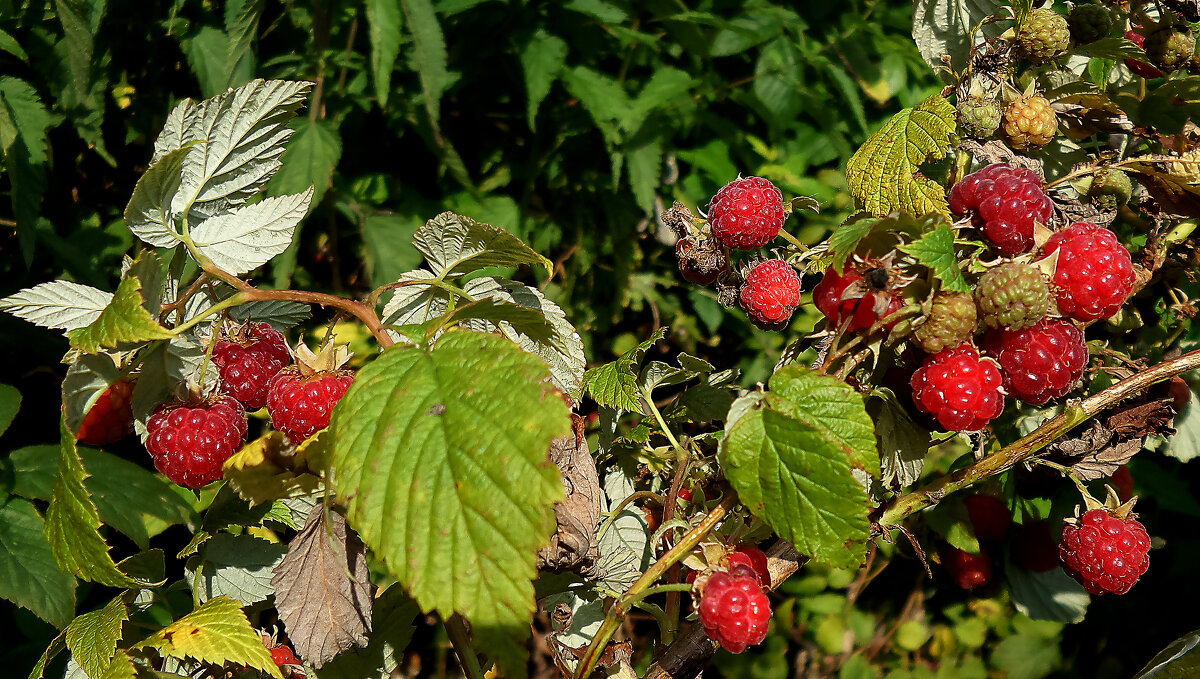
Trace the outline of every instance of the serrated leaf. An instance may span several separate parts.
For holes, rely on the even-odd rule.
[[[590,395],[601,405],[632,412],[642,412],[642,406],[640,402],[638,374],[642,359],[649,348],[665,336],[667,328],[661,327],[646,340],[628,351],[616,360],[589,370],[584,374],[584,385]]]
[[[253,43],[258,31],[259,23],[265,0],[239,0],[225,4],[225,36],[228,44],[223,84],[226,88],[245,81],[236,77],[240,67],[252,66],[254,61]]]
[[[267,193],[273,196],[301,193],[312,188],[313,194],[310,207],[319,204],[325,192],[329,188],[333,173],[342,153],[342,143],[338,129],[333,122],[325,120],[311,121],[307,118],[296,118],[289,126],[296,131],[288,142],[287,149],[281,159],[282,165],[267,186]]]
[[[372,619],[372,587],[363,543],[339,513],[318,504],[311,511],[304,526],[288,545],[287,555],[276,568],[271,582],[276,592],[276,607],[297,653],[315,667],[320,668],[340,653],[352,647],[367,645]]]
[[[366,8],[368,27],[368,34],[371,47],[370,65],[376,98],[381,109],[386,109],[391,87],[391,77],[400,48],[401,34],[403,19],[400,4],[394,0],[366,0]]]
[[[414,619],[419,612],[418,606],[403,590],[401,586],[393,585],[377,596],[373,603],[371,631],[368,636],[369,642],[365,648],[348,650],[340,654],[317,672],[317,679],[388,679],[397,666],[415,630]]]
[[[947,225],[943,223],[937,225],[932,231],[928,231],[917,240],[909,244],[899,246],[898,249],[916,258],[919,263],[931,269],[936,277],[941,281],[943,289],[955,292],[970,292],[972,288],[967,282],[959,266],[955,246],[955,236],[953,230]]]
[[[112,301],[113,294],[89,286],[67,281],[57,280],[28,288],[0,300],[0,309],[18,317],[46,328],[68,330],[86,327],[95,321]]]
[[[118,569],[108,552],[108,546],[98,531],[101,524],[97,508],[84,485],[87,475],[76,448],[74,434],[68,430],[64,421],[60,426],[61,445],[58,471],[53,493],[47,512],[44,533],[60,569],[83,579],[114,587],[136,587],[138,583]]]
[[[514,267],[524,264],[543,267],[547,273],[553,272],[551,262],[536,252],[518,238],[504,229],[449,212],[445,212],[430,220],[414,235],[414,244],[436,274],[448,276],[460,275],[483,268],[495,266]]]
[[[19,410],[22,399],[21,391],[10,385],[4,384],[0,384],[0,434],[2,434],[8,429]]]
[[[71,346],[87,353],[98,353],[104,348],[117,348],[123,343],[136,343],[173,337],[172,333],[157,322],[144,307],[141,292],[141,282],[135,278],[126,278],[120,283],[110,302],[95,320],[85,327],[69,331]]]
[[[285,456],[281,452],[287,444],[285,437],[281,432],[270,432],[246,445],[223,464],[224,477],[237,493],[253,505],[280,499],[311,495],[323,485],[320,477],[296,468],[299,455]],[[316,439],[309,439],[306,443]]]
[[[86,674],[92,677],[100,677],[104,676],[116,653],[118,644],[122,637],[122,623],[128,619],[129,612],[123,594],[113,599],[102,608],[81,615],[74,619],[65,631],[65,641],[73,657]]]
[[[84,418],[99,399],[120,376],[120,371],[109,354],[81,354],[69,367],[62,383],[62,402],[68,428],[77,433]]]
[[[935,69],[944,65],[943,55],[951,56],[951,66],[956,72],[965,69],[972,46],[1000,34],[1009,24],[1002,22],[986,23],[979,32],[972,36],[972,31],[991,15],[1001,15],[1002,2],[995,0],[916,0],[913,4],[912,33],[919,51],[927,64]]]
[[[521,50],[520,58],[524,75],[527,98],[527,113],[530,129],[535,130],[536,115],[539,108],[564,65],[568,51],[567,43],[557,36],[551,34],[542,29],[538,29]]]
[[[199,601],[204,602],[220,596],[226,596],[237,600],[245,607],[268,599],[275,592],[271,582],[273,569],[280,564],[287,550],[284,545],[247,534],[237,535],[218,533],[205,542],[198,556],[189,561],[186,581],[194,588],[199,588],[195,593]]]
[[[1145,62],[1149,60],[1144,50],[1131,41],[1121,36],[1114,36],[1099,39],[1089,43],[1075,46],[1073,51],[1078,54],[1086,55],[1090,57],[1114,60],[1133,59]]]
[[[733,404],[717,457],[744,505],[770,525],[778,535],[818,561],[840,567],[856,567],[864,561],[869,533],[870,498],[854,475],[856,468],[878,478],[880,467],[872,423],[865,410],[862,397],[842,381],[791,365],[773,374],[767,392],[747,395]]]
[[[1049,620],[1067,623],[1076,623],[1083,620],[1091,598],[1083,586],[1057,567],[1045,572],[1035,572],[1021,567],[1008,558],[1005,565],[1005,574],[1012,600],[1018,612],[1036,620]]]
[[[547,393],[549,373],[544,362],[498,336],[452,329],[442,336],[430,352],[414,347],[393,347],[362,369],[333,414],[329,473],[339,497],[345,497],[348,519],[386,567],[407,588],[424,610],[436,610],[446,617],[458,611],[471,621],[483,649],[500,657],[503,671],[515,672],[515,640],[526,634],[534,606],[532,580],[536,575],[535,554],[553,532],[553,504],[564,497],[557,469],[546,463],[549,441],[570,431],[565,404]]]
[[[893,490],[905,488],[919,479],[930,444],[929,432],[914,421],[890,389],[878,388],[866,399],[867,412],[873,417],[878,448],[881,458],[881,480],[884,486]]]
[[[171,206],[173,198],[179,190],[184,162],[190,153],[202,153],[194,147],[198,142],[192,141],[166,154],[154,162],[138,180],[123,215],[127,227],[139,238],[154,247],[169,248],[178,245],[180,240],[174,224],[175,215]]]
[[[212,599],[134,646],[133,650],[154,649],[164,656],[179,659],[190,658],[201,662],[219,665],[229,663],[249,666],[263,671],[276,679],[282,679],[279,669],[274,663],[259,634],[250,624],[240,604],[231,598],[221,596]]]
[[[0,49],[9,53],[24,62],[28,62],[28,56],[17,40],[12,35],[5,31],[0,30]]]
[[[382,324],[392,326],[408,325],[425,322],[441,316],[447,312],[455,297],[449,292],[433,285],[416,284],[400,286],[394,289],[393,296],[384,307],[382,317]],[[419,269],[402,274],[397,283],[407,283],[415,281],[434,281],[437,277],[429,271]]]
[[[920,174],[920,165],[928,160],[942,158],[950,147],[950,137],[955,131],[955,110],[953,105],[939,95],[932,95],[914,108],[907,108],[895,115],[852,156],[847,166],[847,179],[852,193],[867,211],[877,215],[900,211],[916,216],[934,213],[949,215],[944,187]]]
[[[131,397],[131,404],[137,433],[144,438],[145,434],[145,423],[154,407],[168,399],[176,386],[190,376],[198,374],[201,365],[205,360],[205,351],[202,346],[184,337],[176,337],[170,340],[151,343],[140,351],[141,369]],[[209,359],[205,375],[205,386],[214,386],[219,378],[219,372]]]
[[[238,276],[257,268],[285,250],[291,244],[295,227],[306,214],[314,193],[311,186],[303,193],[267,198],[258,203],[228,211],[203,221],[192,230],[191,237],[202,254],[210,258],[219,268]]]
[[[257,300],[228,309],[230,317],[239,322],[255,321],[267,323],[278,330],[284,331],[303,322],[311,317],[311,307],[307,304],[297,302],[273,300]],[[183,315],[184,320],[191,319],[210,308],[217,302],[226,299],[236,291],[224,283],[211,289],[205,290],[189,299]]]
[[[28,161],[33,164],[44,164],[47,159],[46,131],[55,121],[54,117],[47,111],[34,87],[26,81],[17,78],[5,76],[0,78],[0,122],[0,150],[5,155],[9,154],[18,137],[23,141],[28,152]]]
[[[440,117],[440,99],[450,81],[447,65],[448,59],[444,37],[433,6],[430,0],[400,0],[406,20],[406,24],[413,41],[414,59],[421,84],[424,104],[432,126],[437,128]]]
[[[20,498],[10,497],[0,507],[0,597],[26,609],[59,628],[66,626],[74,616],[76,579],[59,569],[53,554],[44,536],[44,522],[32,503]]]

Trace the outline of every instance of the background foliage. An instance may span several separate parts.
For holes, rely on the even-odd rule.
[[[516,271],[564,308],[580,331],[592,362],[611,361],[662,325],[672,330],[653,352],[688,351],[725,367],[740,364],[747,385],[767,377],[786,337],[754,330],[738,313],[727,313],[708,292],[681,283],[656,214],[676,199],[701,209],[717,188],[738,174],[768,176],[787,194],[815,196],[823,212],[795,218],[788,227],[807,243],[819,242],[849,211],[844,169],[852,153],[894,113],[941,89],[911,39],[912,7],[905,1],[779,4],[755,1],[538,2],[458,0],[270,1],[0,0],[0,139],[5,159],[0,191],[12,197],[0,210],[0,297],[57,276],[111,290],[133,238],[120,220],[127,198],[151,156],[153,138],[179,99],[209,97],[256,77],[311,80],[317,83],[269,193],[317,191],[298,243],[262,273],[272,283],[359,295],[420,264],[410,236],[429,218],[447,209],[507,228],[554,261],[554,272]],[[773,636],[752,656],[717,656],[724,676],[784,677],[799,660],[841,677],[920,676],[977,677],[998,668],[1014,679],[1045,676],[1129,676],[1156,649],[1191,629],[1159,616],[1146,620],[1142,601],[1169,601],[1181,611],[1200,601],[1174,585],[1193,575],[1200,544],[1188,529],[1200,511],[1187,485],[1196,473],[1171,458],[1140,456],[1133,475],[1156,498],[1139,507],[1170,545],[1131,598],[1094,600],[1086,622],[1072,627],[1015,616],[999,589],[968,599],[946,579],[928,580],[907,546],[881,550],[894,563],[868,588],[855,587],[852,573],[813,567],[785,585]],[[24,400],[0,447],[9,452],[0,473],[47,458],[51,479],[56,451],[35,448],[54,439],[66,341],[3,314],[0,335],[11,360],[0,367],[0,382],[18,386]],[[6,666],[31,667],[55,632],[22,608],[0,603]],[[446,646],[427,628],[409,652],[444,667]],[[136,441],[126,441],[102,458],[114,465],[148,462]],[[171,502],[163,527],[195,520],[188,501]],[[77,594],[78,612],[102,607],[83,585]],[[0,477],[0,493],[37,498]],[[120,514],[119,500],[99,508],[107,523]],[[792,327],[811,328],[814,315]]]

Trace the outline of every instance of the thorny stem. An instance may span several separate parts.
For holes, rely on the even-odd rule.
[[[460,615],[455,614],[449,618],[443,620],[444,626],[459,660],[465,675],[470,679],[483,679],[484,675],[480,665],[478,657],[471,645],[464,621]]]
[[[1030,434],[974,464],[932,481],[923,487],[898,498],[880,516],[878,524],[884,530],[897,526],[907,517],[927,507],[937,504],[947,495],[1004,471],[1028,458],[1078,425],[1128,397],[1140,392],[1157,383],[1200,367],[1200,350],[1196,350],[1157,365],[1121,381],[1075,404],[1069,406],[1061,413],[1043,424]]]
[[[685,557],[723,520],[729,511],[737,502],[737,495],[731,491],[709,513],[700,523],[681,538],[679,542],[650,567],[610,608],[603,622],[578,665],[575,674],[575,679],[582,679],[590,676],[612,636],[620,625],[622,619],[634,602],[641,600],[643,591],[649,588],[664,575],[668,568]]]

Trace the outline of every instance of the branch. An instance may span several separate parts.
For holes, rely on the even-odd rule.
[[[907,517],[920,510],[938,503],[947,495],[1006,470],[1030,457],[1080,424],[1121,401],[1157,383],[1200,367],[1200,349],[1162,363],[1119,382],[1077,404],[1070,405],[1061,413],[1043,424],[1030,434],[974,464],[934,480],[923,487],[899,498],[883,512],[878,523],[883,530],[896,526]]]

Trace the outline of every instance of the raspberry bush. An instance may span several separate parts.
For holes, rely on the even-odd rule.
[[[684,10],[605,2],[509,7],[494,3],[183,3],[138,39],[113,25],[123,2],[26,4],[0,19],[0,56],[16,75],[0,77],[0,150],[12,207],[10,285],[0,303],[17,355],[1,388],[0,594],[10,661],[36,677],[379,677],[444,672],[470,677],[719,676],[964,677],[1132,676],[1145,664],[1192,662],[1170,619],[1115,625],[1178,591],[1195,512],[1187,494],[1200,433],[1197,221],[1200,217],[1193,28],[1184,3],[1000,7],[995,15],[886,2],[870,12],[746,4]]]

